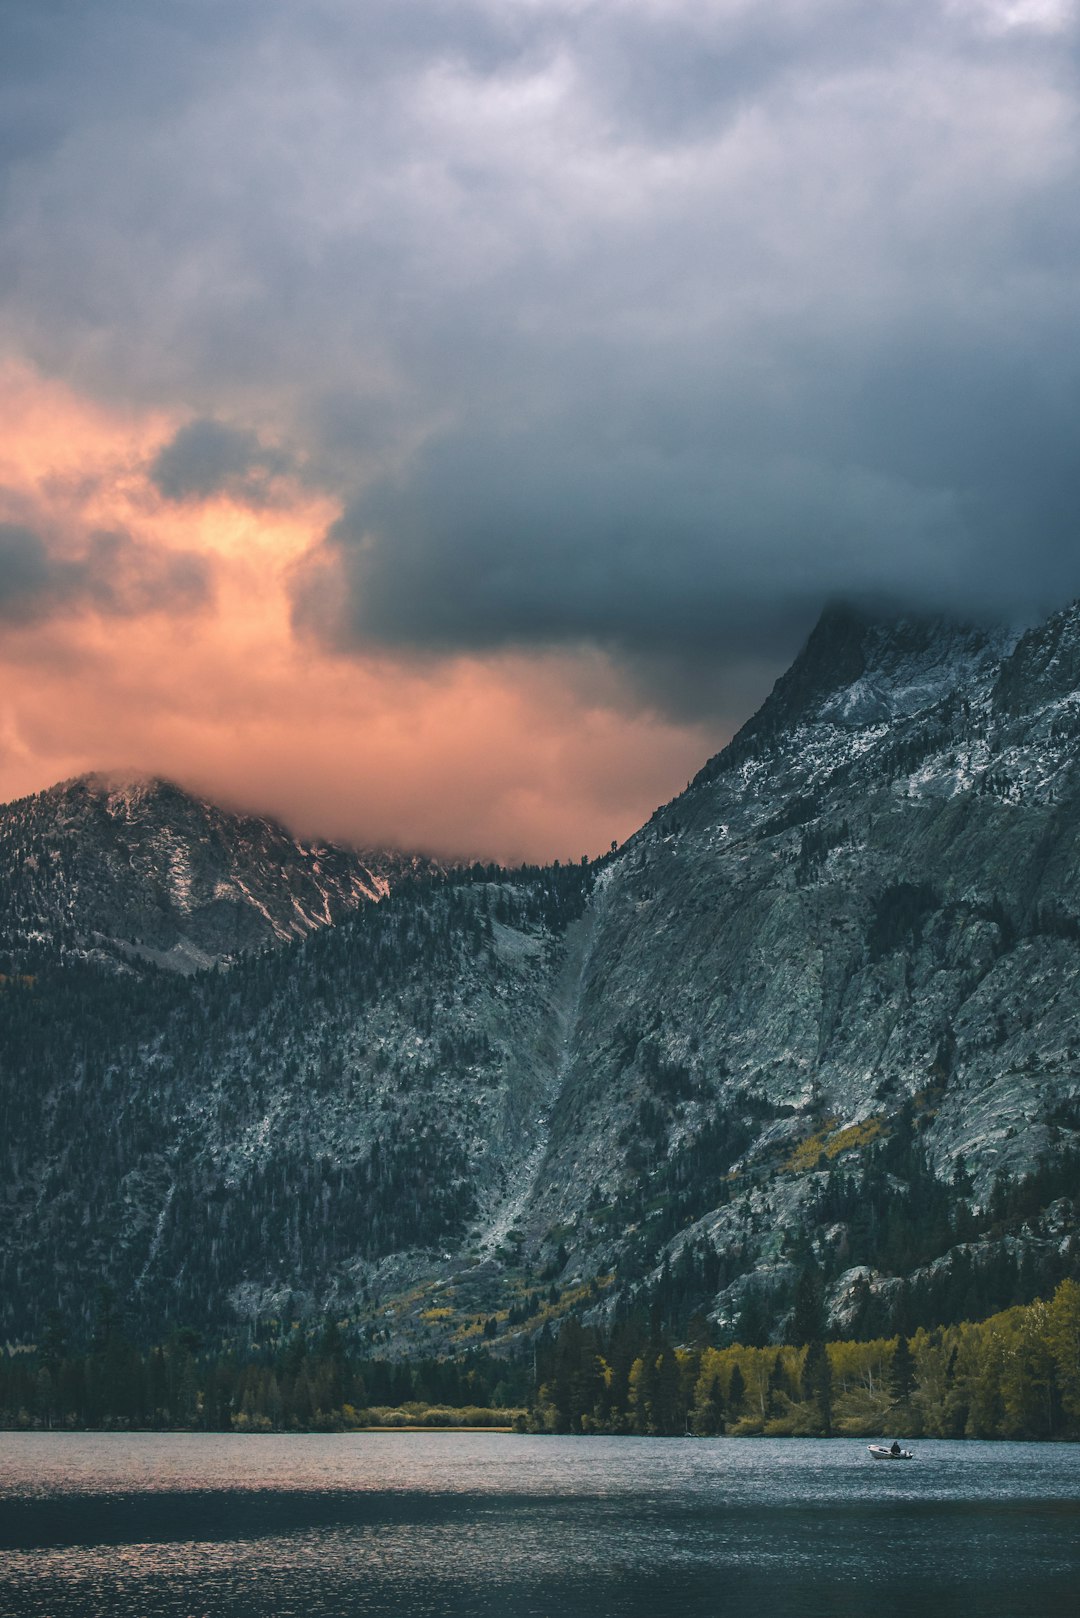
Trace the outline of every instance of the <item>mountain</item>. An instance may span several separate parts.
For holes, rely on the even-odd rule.
[[[93,775],[80,777],[0,808],[0,947],[16,954],[31,941],[50,942],[115,963],[148,963],[184,972],[231,962],[247,951],[296,940],[353,912],[358,905],[384,897],[393,883],[432,863],[390,851],[356,851],[302,843],[271,819],[227,812],[162,779]]]
[[[459,1352],[478,1342],[511,1348],[570,1312],[591,1319],[648,1307],[676,1330],[762,1341],[805,1326],[808,1311],[855,1335],[984,1315],[1080,1273],[1080,1021],[1080,606],[1020,636],[940,620],[886,619],[836,606],[741,734],[620,850],[587,867],[427,871],[294,944],[237,961],[227,974],[124,976],[40,947],[32,974],[15,958],[5,993],[0,1135],[6,1142],[8,1217],[0,1233],[0,1330],[24,1337],[53,1303],[77,1317],[97,1280],[109,1280],[138,1320],[233,1330],[259,1317],[334,1312],[380,1353]]]

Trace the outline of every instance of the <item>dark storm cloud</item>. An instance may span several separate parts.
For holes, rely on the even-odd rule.
[[[702,424],[672,434],[662,417],[618,416],[609,408],[601,429],[587,411],[568,423],[435,439],[413,458],[403,475],[378,482],[353,501],[297,575],[294,592],[296,624],[337,649],[378,646],[420,653],[480,652],[519,646],[601,645],[662,706],[696,714],[716,702],[725,678],[753,659],[782,661],[810,626],[825,594],[882,595],[925,603],[976,595],[959,558],[969,551],[968,516],[951,502],[880,474],[861,476],[820,463],[801,434],[766,456],[754,450],[752,430]]]
[[[203,607],[210,600],[211,580],[206,561],[193,553],[162,552],[123,533],[97,531],[89,535],[75,555],[50,548],[37,533],[23,525],[0,523],[0,620],[20,626],[62,613],[90,610],[106,617],[131,617],[153,612],[188,613]]]
[[[289,469],[288,458],[279,451],[267,448],[253,431],[235,428],[211,419],[201,418],[184,425],[156,455],[149,469],[150,480],[165,498],[177,502],[229,492],[258,504],[268,498],[271,478]]]
[[[417,455],[404,477],[379,483],[351,504],[297,583],[298,612],[303,621],[343,645],[373,642],[439,651],[495,649],[515,644],[562,644],[586,639],[651,653],[679,648],[700,653],[716,646],[719,632],[738,641],[757,632],[743,620],[747,598],[760,610],[770,598],[781,611],[800,595],[799,582],[781,575],[786,553],[775,534],[814,523],[797,471],[793,487],[780,488],[773,468],[754,469],[721,453],[651,453],[642,445],[613,446],[585,430],[579,437],[557,430],[437,440]],[[853,547],[862,533],[859,514],[848,523]]]
[[[1077,6],[1061,0],[779,0],[768,8],[742,0],[589,0],[247,3],[156,8],[117,4],[3,7],[0,59],[12,79],[0,228],[0,321],[36,363],[94,391],[194,415],[151,469],[161,493],[177,501],[225,490],[257,500],[286,466],[342,498],[345,513],[297,577],[296,623],[342,651],[389,647],[428,653],[597,643],[662,704],[699,704],[757,649],[781,662],[825,596],[846,590],[984,612],[1050,605],[1080,591],[1076,424],[1080,419],[1080,185]]]
[[[32,531],[20,525],[1,523],[0,528],[0,619],[9,621],[18,619],[47,593],[50,581],[50,569],[45,549],[40,540]]]

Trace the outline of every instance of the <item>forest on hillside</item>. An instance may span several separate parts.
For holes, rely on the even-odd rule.
[[[191,1326],[208,1333],[234,1316],[228,1297],[242,1278],[271,1284],[283,1273],[325,1297],[349,1262],[462,1239],[475,1210],[475,1176],[466,1149],[503,1079],[506,1036],[484,1006],[514,988],[513,971],[498,960],[495,929],[511,927],[535,940],[538,952],[582,910],[593,876],[590,866],[524,867],[510,874],[480,865],[402,883],[392,896],[289,948],[251,954],[228,971],[208,970],[187,979],[162,970],[111,973],[47,941],[0,952],[0,1138],[3,1142],[7,1222],[0,1234],[0,1333],[16,1342],[41,1335],[49,1308],[59,1308],[78,1333],[90,1326],[94,1307],[82,1280],[88,1272],[137,1302],[146,1333]],[[238,1146],[269,1112],[280,1120],[271,1140],[246,1154]],[[331,1115],[338,1120],[339,1138],[328,1138]]]
[[[912,1438],[1080,1439],[1080,1284],[1065,1279],[1051,1296],[986,1319],[886,1338],[767,1346],[674,1343],[658,1322],[631,1315],[608,1330],[567,1318],[557,1334],[545,1329],[529,1354],[507,1359],[479,1350],[460,1360],[389,1361],[355,1356],[337,1322],[328,1319],[316,1333],[275,1323],[263,1342],[225,1353],[205,1350],[194,1332],[182,1329],[149,1350],[139,1350],[125,1336],[109,1294],[102,1294],[93,1341],[85,1352],[70,1352],[56,1315],[37,1347],[0,1357],[0,1424],[17,1429],[138,1428],[219,1431],[340,1431],[382,1426],[512,1426],[519,1431],[591,1434],[869,1437],[895,1431]]]

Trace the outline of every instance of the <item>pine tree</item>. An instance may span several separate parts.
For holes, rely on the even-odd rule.
[[[824,1338],[824,1303],[821,1273],[812,1257],[802,1270],[796,1284],[793,1310],[789,1335],[791,1342],[796,1345],[808,1344]]]
[[[898,1338],[896,1347],[893,1353],[889,1373],[889,1392],[894,1404],[902,1404],[907,1402],[916,1387],[916,1367],[907,1338],[902,1333]]]
[[[802,1374],[802,1393],[804,1401],[812,1403],[825,1436],[832,1436],[832,1371],[827,1349],[821,1340],[811,1342],[808,1346]]]

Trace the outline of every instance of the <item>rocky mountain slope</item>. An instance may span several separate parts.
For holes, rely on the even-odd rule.
[[[576,1237],[626,1269],[620,1238],[604,1240],[605,1209],[628,1205],[670,1229],[670,1195],[684,1186],[679,1229],[666,1244],[643,1243],[645,1264],[699,1249],[743,1253],[744,1275],[713,1308],[733,1319],[750,1286],[778,1298],[794,1285],[799,1232],[811,1234],[838,1313],[865,1282],[891,1292],[884,1241],[860,1244],[879,1264],[856,1266],[852,1226],[876,1188],[850,1185],[876,1141],[887,1188],[889,1141],[908,1174],[883,1201],[883,1220],[955,1184],[972,1188],[964,1210],[987,1208],[999,1177],[1024,1178],[1045,1157],[1075,1144],[1080,1045],[1076,995],[1080,952],[1080,781],[1078,777],[1080,612],[1067,612],[1019,641],[943,624],[879,624],[842,609],[828,613],[760,713],[679,799],[656,815],[597,883],[596,920],[566,1096],[534,1199],[538,1217],[573,1221]],[[639,1194],[609,1142],[619,1129],[633,1144],[639,1172],[661,1192],[658,1208]],[[700,1143],[716,1128],[715,1169],[739,1195],[713,1208],[720,1181],[702,1175]],[[1047,1245],[1070,1236],[1072,1214],[1061,1208],[1047,1217]],[[921,1245],[943,1260],[956,1229]],[[917,1134],[918,1175],[897,1142]],[[889,1269],[917,1269],[918,1244]]]
[[[229,812],[197,798],[167,780],[88,775],[0,808],[0,947],[17,953],[31,942],[52,943],[108,961],[146,962],[186,972],[235,959],[248,950],[298,939],[351,913],[359,904],[384,897],[392,883],[432,863],[389,851],[354,851],[301,843],[273,820]]]
[[[94,1282],[109,1279],[137,1319],[228,1327],[269,1314],[334,1311],[368,1342],[393,1353],[460,1350],[479,1340],[513,1349],[553,1319],[650,1307],[678,1330],[768,1340],[825,1313],[846,1331],[886,1330],[971,1316],[1031,1295],[1080,1268],[1076,1199],[1080,1193],[1080,609],[1069,609],[1020,638],[941,622],[882,622],[847,609],[830,609],[760,712],[696,780],[619,851],[591,867],[422,874],[309,938],[211,975],[117,977],[85,959],[42,958],[29,984],[14,970],[0,1004],[5,1023],[0,1115],[8,1212],[0,1237],[0,1332],[26,1334],[53,1303],[76,1315]]]

